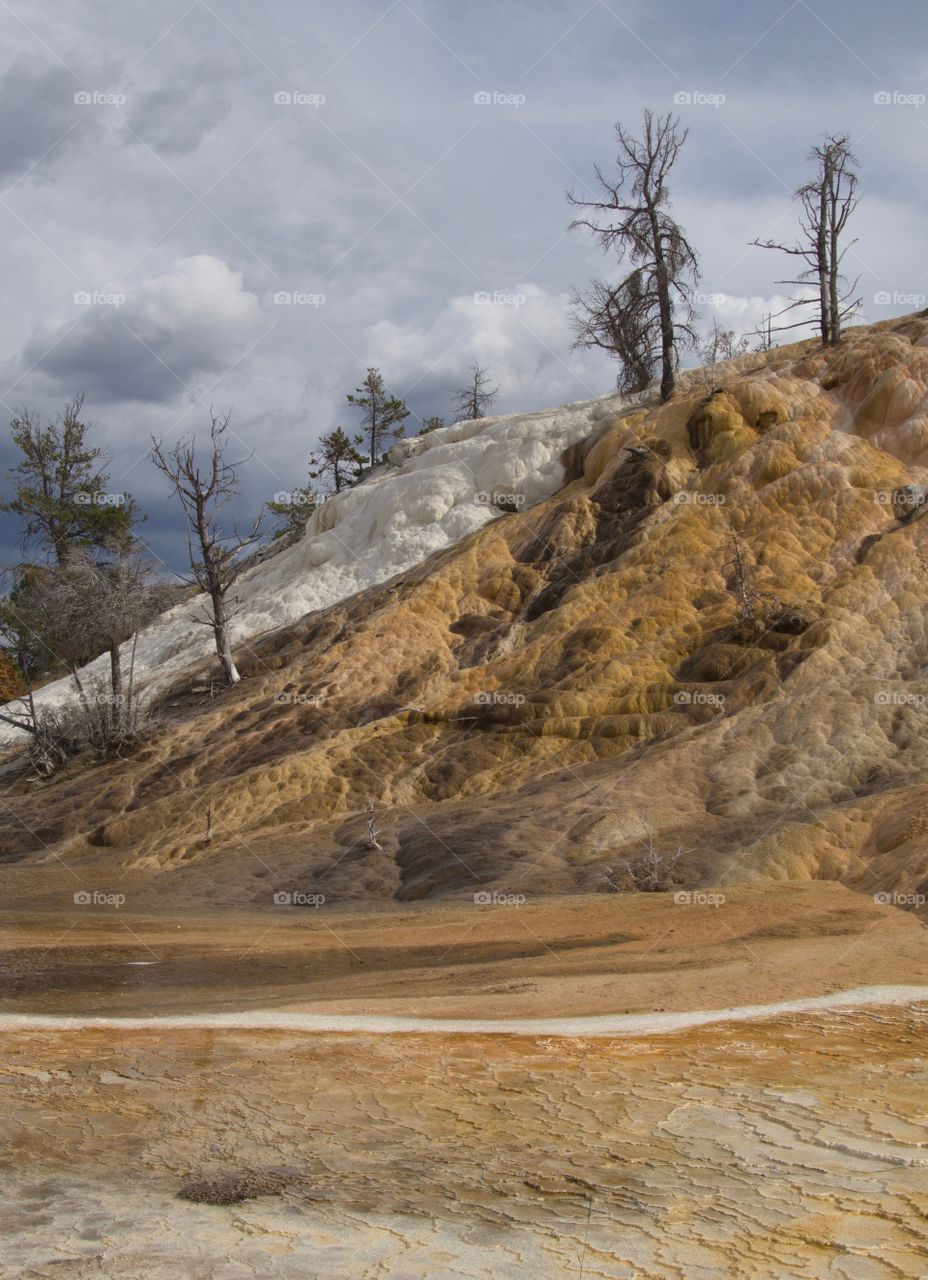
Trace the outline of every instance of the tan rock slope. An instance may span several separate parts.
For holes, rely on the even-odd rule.
[[[267,901],[273,890],[320,892],[330,901],[499,891],[528,894],[607,891],[644,844],[647,825],[659,851],[683,849],[678,879],[691,886],[770,878],[833,879],[917,907],[928,883],[928,635],[928,526],[918,505],[928,474],[928,318],[919,316],[850,331],[835,352],[802,343],[688,376],[669,405],[635,408],[568,452],[569,484],[551,500],[504,516],[413,571],[253,643],[238,655],[247,679],[213,702],[191,692],[189,679],[163,700],[158,730],[140,751],[115,765],[79,766],[49,785],[14,781],[0,852],[18,867],[23,894],[42,898],[55,867],[122,877],[138,891],[242,905]],[[202,842],[210,804],[214,840]]]

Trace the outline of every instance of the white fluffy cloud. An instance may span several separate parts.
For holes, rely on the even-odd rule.
[[[602,394],[611,388],[601,355],[568,354],[572,338],[569,317],[569,296],[528,282],[497,290],[455,295],[426,323],[385,320],[371,325],[365,336],[365,349],[378,353],[380,363],[390,371],[394,390],[405,395],[411,390],[426,398],[431,387],[438,391],[466,383],[472,358],[488,368],[494,382],[500,385],[500,402],[515,405],[528,399],[542,407]]]
[[[612,166],[615,120],[637,130],[642,106],[678,112],[691,133],[673,175],[674,208],[701,257],[703,290],[724,293],[719,318],[734,329],[752,328],[775,301],[791,263],[748,246],[757,237],[792,238],[797,213],[790,193],[808,176],[807,152],[826,129],[850,131],[861,162],[861,199],[847,261],[872,320],[914,309],[925,288],[920,168],[925,108],[874,100],[878,90],[918,91],[924,69],[909,22],[889,23],[878,6],[827,1],[790,7],[772,27],[761,6],[741,6],[734,22],[726,0],[632,0],[565,13],[563,4],[535,4],[528,24],[519,7],[480,0],[464,7],[419,0],[393,5],[347,0],[329,7],[284,0],[272,8],[182,3],[172,12],[134,0],[104,10],[92,0],[53,6],[21,0],[1,17],[0,106],[11,125],[0,145],[0,222],[5,292],[0,321],[0,405],[5,418],[24,400],[39,413],[58,413],[63,396],[83,387],[118,476],[139,458],[139,438],[169,430],[186,408],[182,429],[202,429],[198,394],[233,409],[244,452],[256,448],[244,495],[257,501],[285,475],[305,475],[306,457],[321,433],[357,420],[344,398],[373,363],[416,415],[450,415],[450,399],[476,356],[500,382],[499,411],[526,410],[606,392],[616,367],[605,355],[570,351],[569,292],[618,269],[585,235],[569,234],[565,187],[590,195],[594,165]],[[175,558],[176,513],[153,492],[147,529],[167,558]],[[75,307],[70,299],[78,289],[126,294],[123,308]],[[522,291],[523,306],[474,304],[474,289]],[[277,290],[325,294],[324,307],[272,305]],[[12,558],[17,522],[0,512],[0,559]],[[680,90],[725,94],[720,107],[674,101]],[[8,434],[0,431],[0,474],[15,460]],[[90,105],[74,101],[78,90],[94,92]]]
[[[55,325],[34,335],[24,351],[24,361],[66,391],[79,386],[96,400],[160,402],[203,390],[194,385],[201,375],[217,374],[230,367],[259,329],[261,318],[258,297],[244,289],[242,274],[212,255],[201,254],[181,259],[169,272],[130,284],[115,283],[94,291],[76,291],[71,315],[60,317]]]

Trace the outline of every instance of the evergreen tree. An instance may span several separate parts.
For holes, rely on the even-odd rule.
[[[386,388],[383,377],[378,369],[369,367],[365,378],[354,394],[347,394],[348,403],[361,410],[362,439],[367,443],[369,464],[373,466],[379,460],[384,441],[389,437],[397,439],[403,435],[403,422],[410,414],[402,399],[390,395]]]
[[[7,474],[14,493],[11,499],[0,501],[0,509],[19,515],[23,522],[22,548],[37,547],[46,560],[62,565],[69,552],[82,547],[104,551],[131,544],[131,527],[139,512],[129,495],[109,493],[105,453],[88,442],[93,423],[82,420],[83,394],[75,395],[66,405],[62,416],[43,425],[37,413],[25,407],[11,423],[13,441],[23,457]]]
[[[270,500],[266,505],[267,509],[278,521],[278,526],[272,534],[275,540],[294,532],[302,532],[307,521],[318,505],[317,495],[311,488],[292,491],[285,501]]]
[[[355,446],[362,443],[362,436],[356,436],[353,441],[341,427],[336,427],[333,431],[321,437],[319,448],[310,455],[310,479],[322,481],[327,492],[338,493],[356,483],[359,478],[365,459]]]

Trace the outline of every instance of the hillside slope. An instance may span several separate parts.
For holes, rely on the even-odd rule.
[[[568,430],[525,429],[509,471],[493,482],[536,502],[447,538],[427,559],[407,559],[396,576],[249,642],[236,656],[246,677],[239,688],[210,701],[192,692],[190,676],[162,694],[160,728],[136,755],[108,766],[79,765],[49,785],[14,783],[1,852],[21,864],[105,869],[166,891],[229,904],[267,901],[272,888],[325,893],[328,899],[419,897],[491,889],[528,895],[609,890],[653,829],[656,848],[682,851],[678,882],[693,885],[775,878],[835,878],[869,893],[922,894],[928,881],[928,746],[925,728],[928,525],[902,488],[928,481],[928,319],[918,316],[851,331],[835,352],[807,343],[740,360],[687,379],[667,406],[606,399],[572,407]],[[558,463],[567,483],[546,498]],[[207,807],[212,806],[213,843],[203,844]]]

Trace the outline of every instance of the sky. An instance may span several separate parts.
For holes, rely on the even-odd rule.
[[[616,121],[635,131],[643,108],[675,112],[690,134],[672,177],[673,210],[700,256],[699,320],[747,331],[783,299],[790,260],[749,245],[754,238],[792,239],[796,229],[795,188],[809,176],[808,151],[827,132],[849,133],[862,176],[847,271],[859,276],[864,320],[884,319],[926,306],[928,267],[923,215],[928,129],[928,51],[924,0],[567,0],[339,0],[278,0],[266,7],[239,0],[163,0],[162,4],[0,0],[0,225],[6,302],[0,317],[0,474],[16,461],[6,424],[23,403],[53,417],[74,392],[83,390],[96,441],[111,456],[109,492],[130,492],[149,516],[141,532],[153,556],[177,570],[186,552],[179,513],[148,456],[152,434],[168,442],[208,429],[210,410],[230,411],[236,455],[252,455],[241,471],[243,521],[274,496],[305,484],[307,456],[322,434],[358,418],[345,399],[373,364],[410,407],[409,434],[430,414],[451,418],[450,400],[476,358],[499,384],[496,412],[530,410],[604,394],[615,387],[616,365],[603,353],[571,350],[570,292],[618,269],[571,222],[565,191],[593,194],[593,166],[614,164]],[[0,564],[18,559],[16,521],[1,517]]]

